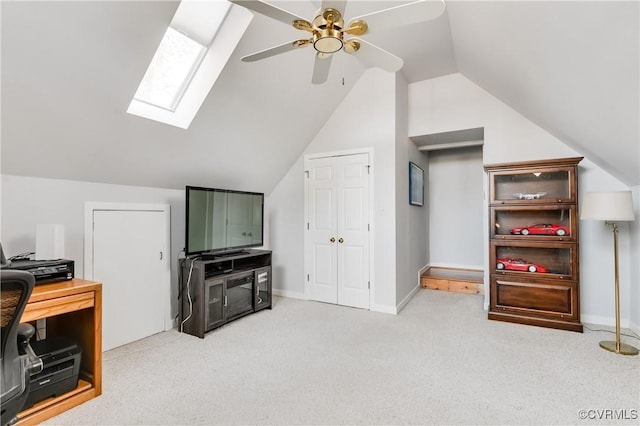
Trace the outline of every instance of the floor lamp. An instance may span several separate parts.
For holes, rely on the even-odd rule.
[[[631,191],[619,191],[615,192],[588,192],[583,195],[583,202],[580,215],[580,219],[585,220],[604,220],[606,225],[612,227],[614,239],[614,260],[615,282],[615,304],[616,326],[616,341],[601,341],[599,344],[603,349],[620,354],[627,355],[638,355],[638,349],[620,341],[620,317],[619,284],[618,249],[618,229],[617,222],[624,221],[634,221],[634,215],[632,201],[632,195]]]

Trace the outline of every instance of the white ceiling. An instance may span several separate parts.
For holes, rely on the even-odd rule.
[[[270,192],[364,71],[358,60],[344,53],[335,56],[328,82],[323,85],[310,84],[314,56],[310,47],[253,63],[242,63],[239,57],[301,36],[299,31],[257,14],[188,131],[129,115],[125,111],[178,3],[169,1],[1,2],[2,10],[2,173],[168,188],[202,185]],[[640,184],[639,75],[639,2],[448,2],[445,13],[435,21],[401,28],[389,34],[373,34],[362,37],[405,59],[404,75],[410,83],[458,71],[631,186]],[[355,16],[407,1],[350,1],[345,16]],[[297,14],[310,17],[316,8],[310,1],[273,2]]]

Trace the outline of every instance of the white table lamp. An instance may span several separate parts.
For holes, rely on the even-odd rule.
[[[617,222],[624,221],[634,221],[634,216],[631,191],[618,191],[614,192],[588,192],[583,195],[583,201],[580,215],[580,219],[585,220],[601,220],[605,221],[605,225],[612,227],[614,236],[614,260],[615,282],[615,303],[616,325],[616,341],[601,341],[599,344],[602,348],[619,354],[628,355],[638,355],[638,349],[620,341],[620,313],[619,290],[618,243],[618,229]]]

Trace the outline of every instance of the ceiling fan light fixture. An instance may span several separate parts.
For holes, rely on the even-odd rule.
[[[341,31],[333,29],[324,29],[314,34],[314,47],[318,52],[327,53],[333,53],[341,50],[343,46],[342,35]]]

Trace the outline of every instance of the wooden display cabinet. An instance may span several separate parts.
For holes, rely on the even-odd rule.
[[[491,275],[490,292],[489,319],[555,328],[582,332],[579,304],[579,261],[578,244],[579,230],[578,211],[577,167],[582,157],[487,165],[485,169],[489,174],[489,194],[490,242],[489,270]]]

